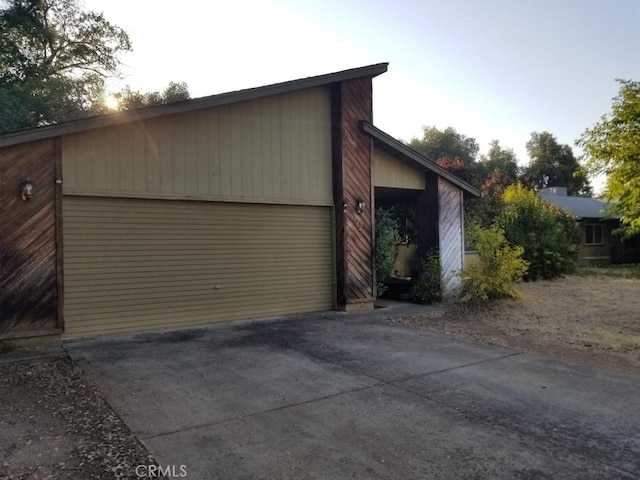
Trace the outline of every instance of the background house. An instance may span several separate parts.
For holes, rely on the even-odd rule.
[[[372,125],[372,79],[388,69],[385,63],[335,73],[133,111],[117,113],[0,136],[0,275],[0,338],[37,336],[68,337],[183,326],[228,320],[337,309],[373,309],[375,290],[373,243],[374,209],[379,187],[414,192],[419,211],[418,250],[438,247],[443,256],[445,287],[450,291],[456,287],[452,272],[462,264],[462,196],[480,194]],[[30,200],[20,195],[26,181],[34,186]]]
[[[625,241],[611,232],[620,227],[620,216],[608,214],[608,208],[612,205],[601,200],[594,198],[567,196],[567,187],[550,187],[541,190],[539,193],[542,198],[567,211],[574,215],[578,220],[582,234],[582,239],[579,247],[578,264],[584,265],[638,262],[637,239]]]

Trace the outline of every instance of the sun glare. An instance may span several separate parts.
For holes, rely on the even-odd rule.
[[[107,95],[104,99],[104,103],[107,108],[111,110],[115,110],[118,109],[119,105],[119,101],[118,100],[115,96],[111,95]]]

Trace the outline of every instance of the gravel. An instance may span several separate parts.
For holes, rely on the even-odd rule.
[[[109,406],[90,379],[67,357],[56,358],[23,359],[13,363],[0,364],[0,464],[0,480],[44,480],[137,479],[136,470],[137,465],[156,465],[152,457]]]

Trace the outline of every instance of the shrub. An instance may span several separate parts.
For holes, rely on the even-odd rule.
[[[389,276],[395,263],[397,256],[396,240],[398,236],[398,227],[396,219],[389,211],[380,208],[375,211],[375,262],[376,286],[377,296],[381,296],[385,292],[386,288],[384,282]]]
[[[469,227],[468,234],[470,243],[479,254],[479,262],[468,266],[461,275],[462,279],[462,287],[461,296],[474,300],[486,301],[492,299],[509,297],[514,298],[520,294],[513,284],[522,280],[527,270],[528,262],[522,259],[523,247],[509,245],[503,230],[495,224],[487,228],[476,225]]]
[[[574,271],[578,250],[577,246],[580,238],[579,228],[575,218],[567,212],[559,209],[544,201],[532,190],[528,189],[521,185],[515,185],[507,188],[503,195],[504,208],[497,220],[497,224],[504,230],[506,238],[511,245],[521,246],[524,250],[523,258],[529,262],[529,268],[524,278],[526,280],[549,279]]]
[[[424,304],[430,304],[442,301],[442,289],[441,280],[442,272],[439,251],[436,249],[430,251],[421,261],[421,269],[419,277],[412,289],[412,298],[414,302]]]

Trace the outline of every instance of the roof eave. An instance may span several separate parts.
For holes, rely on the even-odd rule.
[[[357,68],[258,87],[246,89],[203,97],[129,111],[84,118],[67,122],[12,133],[0,136],[0,148],[3,147],[101,128],[154,118],[182,113],[244,101],[306,89],[366,76],[373,78],[387,71],[389,64],[385,62]]]
[[[362,131],[370,135],[373,139],[402,157],[411,164],[421,170],[428,170],[437,174],[462,189],[464,193],[477,197],[481,197],[481,191],[439,166],[436,162],[417,152],[393,137],[369,123],[362,120],[359,124]]]

